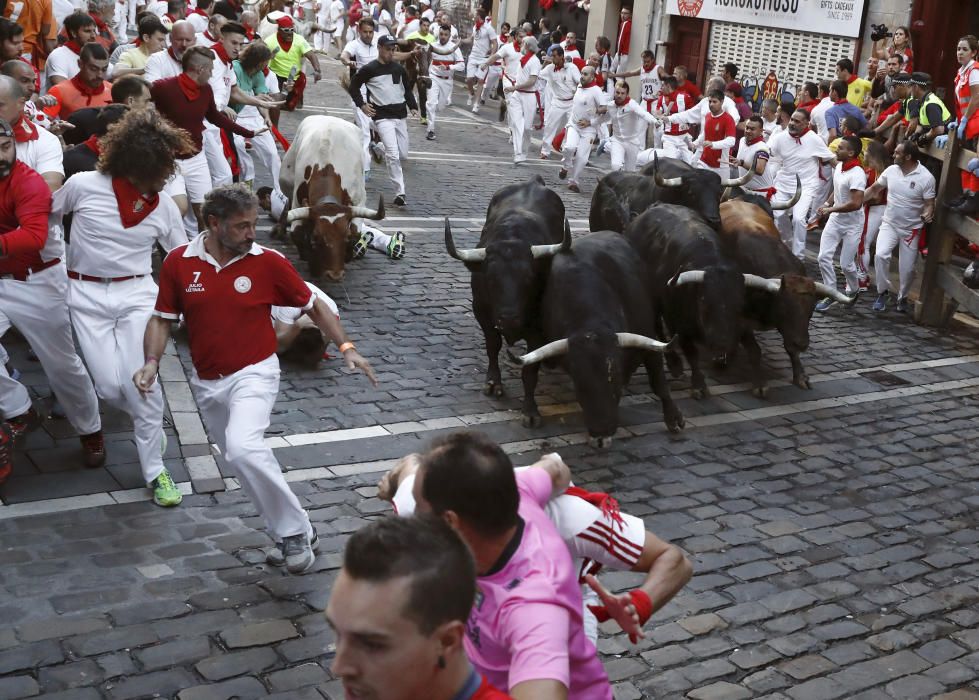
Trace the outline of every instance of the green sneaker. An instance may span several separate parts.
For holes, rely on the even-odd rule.
[[[164,469],[160,474],[148,487],[153,489],[153,501],[158,505],[164,507],[171,507],[179,505],[182,500],[182,495],[172,478],[168,470]]]
[[[405,241],[405,236],[403,232],[397,231],[391,238],[387,246],[387,255],[394,260],[398,260],[404,257],[406,248]]]

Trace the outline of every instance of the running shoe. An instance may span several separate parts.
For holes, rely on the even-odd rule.
[[[897,312],[904,313],[908,313],[911,309],[910,303],[906,297],[898,298],[895,308]]]
[[[574,182],[570,182],[568,186],[569,191],[576,193],[580,193],[580,188],[578,184]]]
[[[467,98],[467,106],[472,106],[473,102],[473,95],[469,94]]]
[[[361,232],[360,236],[353,246],[352,255],[352,259],[357,259],[362,258],[370,247],[374,239],[374,235],[372,231],[366,231]]]
[[[420,124],[424,126],[428,125],[428,121],[427,117],[421,117],[420,120]]]
[[[387,255],[394,260],[398,260],[404,257],[406,251],[405,236],[403,232],[397,231],[391,238],[387,246]]]
[[[18,445],[22,444],[28,434],[38,428],[43,421],[43,418],[32,406],[27,412],[16,417],[8,420],[7,424],[11,433],[13,441]]]
[[[393,205],[401,207],[406,206],[406,197],[403,193],[397,195],[393,201]]]
[[[300,534],[283,538],[281,547],[287,571],[292,574],[300,574],[309,570],[315,562],[315,555],[306,534]]]
[[[425,139],[430,140],[430,141],[435,140],[435,132],[433,131],[428,131]]]
[[[266,563],[272,566],[279,567],[286,565],[286,558],[282,548],[282,543],[278,542],[266,554]],[[319,551],[320,544],[315,526],[311,529],[313,530],[312,539],[310,543],[311,550],[315,553]]]
[[[873,305],[872,310],[875,312],[882,312],[886,310],[886,306],[889,293],[885,291],[879,294],[876,299]]]
[[[568,172],[569,171],[565,168],[561,168],[560,172],[559,173],[559,179],[563,180],[567,178]]]
[[[384,160],[385,150],[381,143],[372,141],[369,148],[373,161],[378,164],[382,164]]]
[[[837,303],[836,300],[830,297],[826,297],[817,303],[814,310],[820,313],[824,313]]]
[[[83,449],[84,457],[84,465],[88,468],[97,468],[104,465],[106,458],[105,446],[103,432],[100,430],[92,434],[80,436],[80,441]]]
[[[173,507],[179,505],[182,500],[182,495],[172,478],[168,470],[164,469],[147,487],[153,489],[153,502],[162,507]]]

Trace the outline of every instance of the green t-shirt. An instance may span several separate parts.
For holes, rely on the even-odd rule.
[[[248,95],[267,94],[268,88],[265,79],[265,74],[261,71],[256,71],[254,75],[249,76],[242,67],[239,60],[235,60],[232,65],[236,75],[238,88],[244,93]],[[236,113],[240,113],[245,105],[237,104],[231,104]]]

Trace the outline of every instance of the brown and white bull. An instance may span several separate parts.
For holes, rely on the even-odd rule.
[[[357,219],[381,220],[385,216],[382,196],[376,209],[367,208],[362,162],[361,130],[356,125],[335,117],[314,115],[303,120],[289,149],[283,158],[280,179],[281,190],[290,196],[291,205],[284,211],[281,225],[288,228],[301,257],[309,263],[311,273],[315,278],[323,274],[331,281],[342,281],[349,243],[359,236]]]

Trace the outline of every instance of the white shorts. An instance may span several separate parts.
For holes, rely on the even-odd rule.
[[[186,185],[183,177],[180,172],[175,170],[174,174],[166,181],[163,191],[172,197],[177,196],[187,196]]]
[[[278,321],[288,325],[294,325],[305,311],[300,307],[293,307],[271,306],[271,316],[274,321]],[[337,305],[326,293],[311,283],[305,282],[313,294],[324,302],[339,319],[339,314]]]
[[[481,67],[487,57],[476,57],[470,55],[467,62],[466,71],[466,78],[475,78],[480,80],[486,77],[487,73],[487,69]]]
[[[205,153],[203,149],[199,153],[189,159],[177,159],[177,172],[184,178],[186,192],[191,203],[199,204],[204,202],[205,195],[212,189],[211,177]]]

